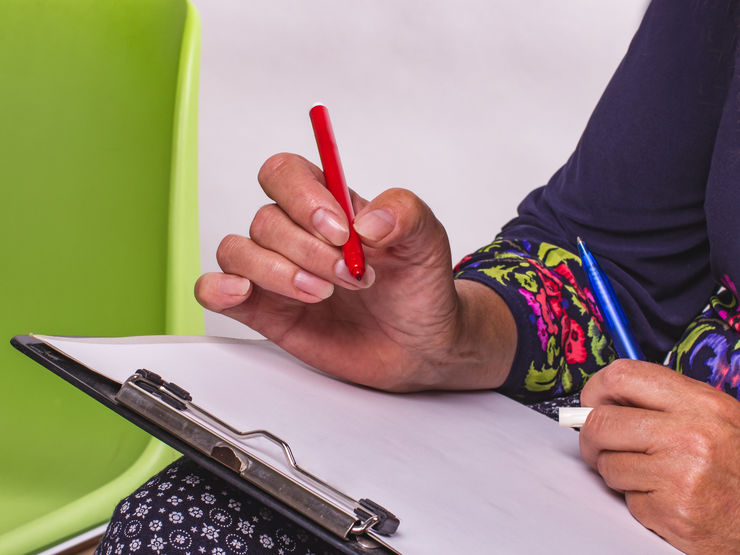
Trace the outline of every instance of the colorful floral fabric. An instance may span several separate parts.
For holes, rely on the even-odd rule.
[[[518,330],[518,342],[517,353],[512,370],[501,390],[517,399],[530,402],[571,394],[580,391],[588,377],[617,357],[604,331],[603,318],[589,287],[578,256],[566,250],[546,242],[536,243],[528,241],[497,238],[495,241],[463,259],[455,269],[455,278],[484,282],[505,299],[514,315]]]
[[[740,308],[738,304],[737,288],[726,275],[723,281],[725,287],[716,295],[711,298],[708,307],[688,327],[669,355],[668,365],[680,372],[705,382],[720,390],[740,399]]]
[[[536,409],[553,417],[557,405],[578,404],[578,393],[591,375],[617,357],[604,330],[603,320],[577,256],[552,244],[499,238],[491,244],[464,258],[456,268],[456,278],[476,280],[487,284],[506,300],[517,322],[519,344],[511,373],[501,389],[507,394],[524,402],[537,404]],[[740,310],[736,285],[725,275],[723,289],[711,299],[705,311],[692,321],[669,354],[666,365],[740,399]]]

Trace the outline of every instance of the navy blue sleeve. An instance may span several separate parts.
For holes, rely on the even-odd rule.
[[[610,277],[648,360],[661,360],[715,289],[709,267],[709,250],[704,209],[705,189],[716,135],[732,73],[737,28],[736,1],[654,0],[649,6],[642,23],[625,56],[592,115],[573,155],[546,185],[532,192],[519,206],[519,216],[505,226],[501,235],[505,238],[550,242],[574,252],[576,238],[581,235]]]

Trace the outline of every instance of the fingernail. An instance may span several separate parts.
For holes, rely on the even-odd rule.
[[[366,288],[372,285],[375,280],[375,274],[374,270],[371,266],[367,265],[366,266],[365,272],[360,282],[351,275],[347,266],[344,260],[340,259],[335,266],[335,275],[344,281],[353,286],[352,289],[362,288]]]
[[[328,298],[333,292],[333,284],[307,272],[300,270],[296,275],[294,281],[295,287],[304,292],[319,298],[324,299]]]
[[[335,245],[341,245],[345,243],[349,233],[347,227],[334,215],[321,207],[313,214],[312,222],[317,231],[330,242]]]
[[[249,291],[251,283],[248,279],[239,276],[229,275],[222,275],[219,280],[218,287],[220,292],[226,295],[233,296],[245,296]]]
[[[388,235],[395,228],[395,218],[389,211],[382,209],[377,209],[365,214],[354,221],[354,228],[361,237],[374,241],[379,241]]]

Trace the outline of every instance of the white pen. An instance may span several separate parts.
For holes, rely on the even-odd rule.
[[[577,428],[583,426],[589,413],[591,412],[592,408],[590,407],[559,407],[558,414],[559,425],[562,427],[566,427]]]

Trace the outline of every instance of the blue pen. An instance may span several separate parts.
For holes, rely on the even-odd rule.
[[[608,279],[582,240],[578,236],[577,241],[579,253],[585,270],[597,301],[604,316],[607,329],[612,340],[616,351],[619,357],[637,360],[644,360],[644,356],[633,334],[624,312]]]

